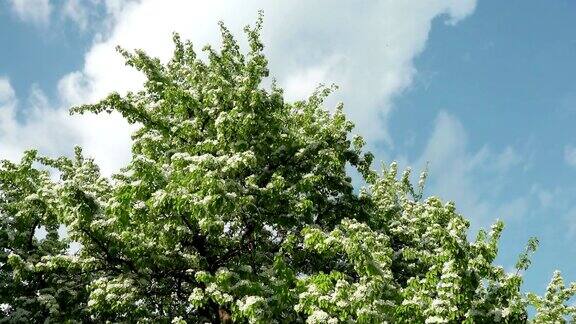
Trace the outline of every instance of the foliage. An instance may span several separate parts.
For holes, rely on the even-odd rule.
[[[3,160],[0,169],[0,301],[3,313],[0,322],[40,322],[45,318],[50,318],[56,321],[67,319],[83,319],[83,311],[88,295],[84,286],[88,281],[86,275],[77,269],[68,265],[69,257],[66,253],[69,244],[69,240],[59,238],[58,229],[60,224],[57,215],[51,206],[55,194],[53,190],[54,186],[46,170],[41,171],[33,167],[33,162],[38,159],[35,151],[27,151],[19,165]],[[46,237],[41,240],[34,235],[41,227],[46,233]]]
[[[78,147],[74,158],[50,159],[29,150],[19,164],[4,161],[0,169],[0,300],[4,322],[47,321],[58,322],[245,322],[370,323],[525,322],[530,303],[538,310],[533,322],[562,322],[567,315],[576,316],[576,309],[565,304],[576,291],[574,283],[566,289],[558,272],[544,297],[521,293],[522,275],[538,242],[532,240],[513,274],[494,264],[503,224],[498,221],[489,232],[480,231],[473,242],[467,236],[469,222],[456,211],[455,205],[432,197],[422,200],[425,173],[416,188],[409,182],[410,170],[400,175],[394,162],[380,174],[372,170],[373,155],[363,152],[363,138],[350,136],[353,125],[345,118],[341,104],[330,114],[322,105],[331,88],[320,87],[309,99],[288,104],[274,81],[269,91],[260,86],[268,75],[267,63],[259,37],[262,23],[261,16],[254,28],[245,28],[250,51],[244,55],[228,30],[221,24],[223,42],[220,52],[206,46],[207,60],[198,59],[191,44],[174,35],[175,51],[167,65],[139,50],[131,53],[119,48],[127,63],[147,76],[143,90],[122,95],[113,93],[99,103],[72,108],[72,113],[118,112],[140,128],[133,134],[132,161],[111,178],[103,177],[93,159],[85,158]],[[350,165],[358,170],[367,186],[356,193],[346,170]],[[82,244],[75,254],[66,253],[71,240]],[[57,232],[59,224],[65,224],[70,238],[61,238]],[[61,177],[54,182],[45,167],[56,169]],[[39,240],[34,234],[41,225],[49,234]]]

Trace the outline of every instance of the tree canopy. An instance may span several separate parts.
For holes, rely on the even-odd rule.
[[[128,122],[139,125],[133,136],[132,159],[123,169],[110,177],[102,176],[96,163],[76,148],[74,157],[49,158],[28,150],[20,162],[1,161],[0,175],[0,322],[201,322],[412,323],[519,323],[528,321],[528,308],[536,309],[530,321],[537,323],[576,321],[576,307],[567,304],[576,290],[576,284],[566,285],[556,271],[544,296],[522,293],[522,274],[528,267],[538,241],[531,239],[512,273],[495,264],[503,224],[497,221],[488,232],[481,230],[473,241],[468,238],[469,221],[458,213],[454,203],[423,197],[425,172],[416,185],[410,182],[410,171],[400,172],[394,162],[377,173],[373,167],[373,154],[364,151],[364,139],[350,135],[354,125],[344,116],[342,104],[331,113],[322,104],[333,88],[320,86],[308,99],[287,103],[275,82],[267,89],[262,86],[269,73],[260,38],[262,15],[253,27],[245,27],[249,48],[243,52],[227,28],[221,23],[222,48],[203,47],[208,59],[199,59],[191,44],[174,35],[175,51],[167,64],[139,50],[131,52],[118,48],[128,64],[147,76],[142,90],[122,95],[114,92],[98,103],[71,108],[72,113],[120,112]],[[355,191],[348,168],[355,168],[366,185]],[[71,241],[82,245],[77,252],[69,252]],[[48,233],[43,239],[36,236],[39,227]],[[58,235],[61,224],[66,226],[68,235]],[[50,170],[57,170],[60,179],[51,179]]]

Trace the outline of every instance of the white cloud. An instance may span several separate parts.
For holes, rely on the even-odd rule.
[[[495,164],[496,168],[502,171],[507,171],[511,168],[517,166],[522,162],[522,158],[518,152],[512,147],[508,145],[496,158]]]
[[[23,21],[35,24],[44,27],[55,22],[56,26],[63,27],[59,23],[66,21],[70,21],[76,25],[80,31],[85,31],[88,29],[97,32],[98,37],[109,32],[114,26],[124,9],[130,5],[140,0],[60,0],[56,1],[52,0],[8,0],[12,11],[17,17]]]
[[[138,87],[142,79],[140,75],[125,66],[113,48],[119,44],[126,48],[141,48],[154,55],[167,60],[172,50],[170,32],[177,31],[194,42],[199,49],[206,43],[217,45],[219,34],[216,22],[222,19],[242,42],[242,26],[254,22],[258,9],[265,9],[265,24],[263,34],[272,73],[286,89],[287,97],[293,99],[305,97],[320,83],[337,83],[342,88],[333,99],[345,101],[347,112],[362,134],[374,141],[390,141],[386,129],[386,119],[392,107],[392,99],[411,84],[415,71],[412,60],[424,49],[433,18],[446,13],[452,23],[473,12],[475,1],[417,1],[356,3],[324,1],[292,1],[288,2],[243,1],[202,3],[182,1],[169,2],[152,0],[128,5],[117,11],[117,23],[107,39],[94,45],[87,54],[84,69],[67,78],[68,89],[85,89],[81,95],[73,91],[67,91],[63,97],[73,97],[88,101],[97,100],[113,90],[124,91]],[[111,137],[126,138],[127,133],[121,128]],[[78,87],[75,82],[82,82],[86,87]]]
[[[6,139],[8,137],[14,134],[16,126],[15,121],[15,109],[16,101],[13,89],[8,79],[4,77],[0,77],[0,137],[2,140],[2,146],[0,146],[0,156],[12,158],[18,153],[14,149]]]
[[[219,36],[217,21],[222,19],[244,45],[242,27],[254,22],[259,8],[265,11],[263,36],[272,74],[286,90],[287,97],[291,99],[306,97],[320,83],[335,83],[342,86],[330,103],[343,100],[348,115],[358,125],[357,130],[368,138],[370,143],[391,142],[386,130],[386,120],[392,108],[392,100],[412,83],[416,71],[412,61],[425,47],[433,18],[443,15],[449,23],[454,23],[472,13],[475,7],[475,0],[391,1],[357,3],[325,1],[291,1],[279,2],[257,1],[205,2],[149,0],[138,2],[125,2],[106,0],[105,4],[112,26],[103,36],[99,36],[86,54],[84,68],[64,76],[58,85],[64,106],[74,103],[94,102],[112,91],[122,92],[138,88],[142,81],[142,76],[124,65],[122,58],[115,52],[114,47],[119,44],[128,49],[141,48],[165,61],[172,51],[171,34],[174,30],[192,40],[198,50],[207,43],[218,46]],[[88,154],[93,155],[108,173],[123,165],[129,157],[130,129],[118,116],[86,116],[63,120],[65,109],[35,112],[55,117],[36,121],[47,125],[51,122],[56,124],[42,127],[63,129],[70,133],[63,141],[67,150],[72,142],[79,142]],[[83,18],[77,2],[69,0],[68,11],[77,13],[80,23]],[[32,115],[25,125],[16,122],[18,128],[36,124]]]
[[[41,25],[49,24],[50,15],[52,8],[49,0],[9,0],[11,4],[11,8],[18,17],[24,21],[30,22]]]
[[[285,98],[290,101],[300,100],[306,98],[310,95],[312,89],[314,89],[320,84],[328,85],[332,83],[330,75],[335,72],[339,64],[345,64],[343,57],[332,56],[325,59],[325,61],[317,65],[297,71],[292,75],[287,76],[284,81]]]
[[[50,109],[48,101],[42,91],[37,86],[32,86],[26,109],[20,110],[21,105],[16,99],[8,79],[2,78],[0,82],[0,143],[0,157],[15,160],[20,158],[24,150],[38,148],[40,152],[45,154],[60,155],[70,153],[74,144],[75,132],[70,126],[69,118],[64,110]]]
[[[14,98],[14,91],[12,87],[8,78],[0,76],[0,105],[3,105],[13,100]]]
[[[85,5],[82,4],[80,0],[67,0],[62,8],[62,12],[63,16],[71,20],[77,24],[81,30],[85,30],[88,26],[90,16],[89,15],[89,8]]]
[[[447,200],[456,201],[458,210],[471,219],[473,231],[479,227],[488,227],[496,219],[514,219],[524,216],[528,211],[531,200],[530,193],[520,197],[507,200],[500,196],[506,183],[502,174],[509,171],[511,167],[524,163],[519,154],[512,147],[508,147],[499,153],[494,153],[487,145],[474,152],[468,146],[468,135],[459,120],[446,112],[440,112],[436,120],[434,129],[422,154],[412,165],[423,167],[428,163],[429,173],[429,182],[426,191]]]
[[[576,147],[571,145],[566,145],[564,151],[564,158],[567,164],[573,167],[576,167]]]
[[[79,145],[89,148],[89,155],[100,157],[107,157],[98,159],[101,168],[105,174],[110,174],[118,169],[121,164],[116,160],[127,161],[130,155],[130,137],[115,138],[119,128],[128,134],[135,129],[132,127],[128,127],[122,118],[117,114],[97,116],[92,115],[82,116],[69,116],[67,109],[60,109],[52,108],[45,95],[37,86],[33,85],[29,96],[24,105],[16,99],[8,78],[0,78],[0,159],[18,160],[22,155],[23,151],[29,149],[38,149],[40,153],[51,156],[70,155],[74,146]]]
[[[62,3],[62,5],[56,9],[59,13],[61,20],[69,20],[76,24],[80,31],[85,31],[89,29],[101,34],[98,37],[102,34],[107,34],[114,26],[124,9],[138,0],[66,0],[65,2],[59,1],[56,3]]]

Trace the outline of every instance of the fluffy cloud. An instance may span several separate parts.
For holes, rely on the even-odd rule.
[[[65,108],[72,104],[97,101],[113,90],[123,92],[139,88],[143,77],[124,65],[122,58],[115,52],[114,47],[119,44],[128,49],[141,48],[165,61],[172,51],[171,34],[174,30],[192,40],[198,49],[208,43],[217,46],[219,41],[217,20],[223,20],[243,44],[242,35],[242,27],[254,22],[259,8],[265,11],[265,23],[263,36],[273,75],[285,89],[288,99],[297,99],[307,96],[320,83],[335,83],[342,86],[329,104],[344,100],[348,114],[358,127],[358,131],[367,137],[371,144],[381,142],[392,144],[386,130],[386,121],[392,109],[392,100],[412,83],[415,73],[413,59],[424,49],[432,22],[438,16],[444,17],[446,22],[453,24],[469,15],[475,8],[475,0],[395,1],[379,1],[362,3],[322,1],[295,1],[275,2],[259,1],[205,2],[149,0],[138,2],[122,2],[110,0],[91,2],[105,4],[111,26],[105,29],[86,54],[84,67],[63,77],[59,84],[62,109],[36,109],[24,122],[17,120],[13,112],[1,118],[11,120],[13,131],[6,132],[0,139],[9,138],[17,145],[38,147],[53,154],[59,153],[59,143],[70,150],[72,142],[82,145],[88,154],[96,157],[106,173],[116,170],[128,160],[131,128],[116,115],[68,117]],[[37,134],[35,127],[59,130],[44,137],[36,136],[37,141],[25,140],[13,134],[28,131]],[[64,8],[82,24],[84,20],[80,2],[69,0]]]
[[[4,77],[0,77],[0,137],[4,143],[6,137],[7,137],[14,133],[14,124],[13,120],[15,119],[14,113],[16,100],[15,99],[14,91],[8,79]],[[15,153],[13,146],[12,148],[8,142],[0,147],[0,156],[13,158]]]
[[[15,97],[14,92],[7,78],[0,78],[0,143],[0,157],[15,160],[20,158],[24,149],[40,148],[41,153],[63,155],[71,152],[71,139],[75,138],[75,131],[72,129],[65,110],[51,109],[45,96],[36,86],[32,87],[30,95],[27,101],[27,108],[24,112],[17,109],[21,105]]]
[[[126,161],[129,157],[130,138],[126,136],[118,138],[114,136],[120,129],[128,135],[134,128],[126,124],[118,114],[96,116],[92,115],[82,116],[69,116],[67,109],[51,107],[44,93],[33,84],[28,99],[23,103],[18,101],[7,77],[0,77],[0,159],[19,160],[24,150],[31,149],[38,149],[40,153],[51,156],[71,155],[74,146],[78,145],[89,147],[92,154],[99,156],[106,156],[107,158],[99,160],[103,171],[107,174],[117,170],[121,165],[117,160]],[[109,147],[110,143],[116,144]]]
[[[59,1],[61,5],[55,9],[59,12],[60,22],[68,20],[76,24],[80,31],[92,30],[101,33],[107,33],[114,27],[124,7],[138,0],[66,0],[65,2]]]
[[[90,15],[89,8],[82,4],[80,0],[67,0],[63,6],[62,9],[63,16],[71,20],[76,23],[81,30],[85,30],[88,27]]]
[[[52,7],[49,0],[9,0],[13,11],[19,18],[25,21],[30,22],[37,24],[47,24],[50,18],[50,14],[52,10]]]
[[[474,1],[418,1],[357,3],[322,1],[295,1],[285,2],[243,1],[202,3],[182,1],[171,2],[152,0],[127,4],[116,11],[117,23],[109,36],[104,41],[96,43],[87,54],[84,69],[67,76],[62,82],[64,99],[95,101],[113,90],[125,91],[137,88],[142,80],[139,74],[125,67],[122,60],[113,49],[119,44],[128,49],[141,48],[163,59],[167,59],[172,51],[170,35],[175,30],[191,40],[200,48],[207,43],[217,46],[219,34],[216,22],[222,19],[241,41],[242,27],[254,22],[258,9],[265,11],[265,26],[263,35],[270,61],[272,73],[285,88],[287,97],[293,99],[305,97],[320,83],[336,83],[342,87],[333,99],[345,101],[350,118],[356,122],[361,133],[374,140],[390,141],[386,131],[386,119],[392,108],[391,100],[411,83],[415,73],[413,59],[424,49],[433,18],[444,14],[452,24],[471,13],[475,5]],[[128,138],[124,127],[109,130],[99,141],[112,150],[119,152],[126,149],[116,147],[122,143],[110,139]],[[100,151],[98,156],[115,156]],[[88,144],[87,149],[96,154]]]
[[[2,105],[6,104],[14,99],[14,91],[9,81],[6,77],[0,76],[0,105]]]
[[[495,152],[486,145],[475,152],[470,150],[468,146],[468,134],[458,119],[443,110],[436,118],[434,129],[422,154],[416,161],[411,161],[412,165],[422,167],[428,165],[430,176],[427,192],[437,195],[444,199],[456,201],[458,209],[473,220],[473,229],[480,227],[488,227],[497,218],[508,220],[524,216],[529,209],[532,193],[508,200],[501,195],[506,184],[505,179],[501,175],[525,163],[513,147],[506,147],[500,152]]]

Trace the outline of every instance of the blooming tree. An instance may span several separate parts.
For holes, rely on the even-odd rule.
[[[363,152],[364,139],[349,135],[354,126],[346,118],[340,104],[332,114],[323,108],[323,101],[332,89],[321,87],[307,100],[286,103],[274,81],[267,91],[261,83],[269,74],[259,35],[262,24],[261,16],[254,28],[245,28],[250,49],[244,54],[228,30],[221,24],[222,44],[220,51],[206,46],[207,60],[198,59],[191,44],[174,35],[175,50],[172,59],[165,64],[141,51],[130,52],[119,49],[129,65],[146,74],[143,90],[122,95],[114,92],[98,103],[72,108],[71,113],[118,112],[140,128],[133,134],[132,159],[122,170],[110,177],[101,176],[97,165],[78,148],[74,158],[47,158],[28,150],[19,164],[3,161],[0,170],[0,322],[52,321],[59,322],[194,322],[418,323],[464,323],[527,322],[529,305],[536,309],[534,323],[562,322],[576,317],[576,308],[567,304],[576,289],[575,283],[566,288],[559,273],[555,273],[544,297],[521,292],[522,275],[538,242],[530,241],[525,253],[520,256],[516,272],[509,273],[494,263],[503,226],[499,221],[487,232],[481,230],[472,242],[467,237],[469,222],[449,203],[434,197],[422,199],[425,172],[416,186],[411,183],[409,170],[400,174],[394,162],[380,174],[372,170],[373,154]],[[367,185],[355,192],[346,169],[353,166]],[[67,252],[72,241],[82,245],[76,253]],[[58,170],[59,180],[51,180],[49,169]],[[65,224],[68,235],[58,235],[59,225]],[[40,227],[48,233],[44,239],[35,234]]]

